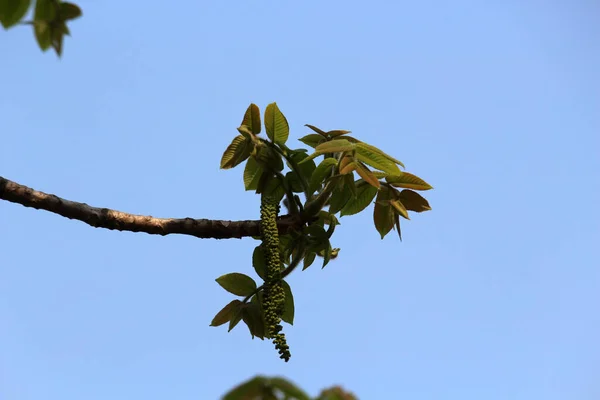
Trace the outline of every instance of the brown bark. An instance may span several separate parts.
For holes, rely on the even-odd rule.
[[[4,178],[0,176],[0,199],[5,200],[25,206],[48,211],[70,219],[78,220],[97,228],[103,228],[122,231],[141,232],[160,235],[177,234],[191,235],[200,238],[212,238],[216,239],[237,238],[260,235],[259,220],[249,220],[235,221],[183,218],[160,218],[131,214],[106,208],[93,207],[86,204],[64,199],[52,194],[43,193]],[[301,227],[303,223],[300,218],[287,215],[279,218],[278,225],[280,234],[285,234],[291,227]]]

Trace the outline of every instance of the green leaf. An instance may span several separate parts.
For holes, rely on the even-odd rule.
[[[304,149],[300,149],[298,150],[294,150],[290,151],[289,157],[297,164],[299,172],[303,178],[307,180],[311,177],[313,173],[316,168],[316,166],[313,160],[310,160],[304,163],[300,163],[308,157]],[[286,158],[286,162],[289,168],[293,170],[292,165],[289,164]]]
[[[284,311],[281,318],[285,322],[293,326],[294,314],[295,310],[294,309],[294,300],[290,285],[284,280],[281,281],[285,294]]]
[[[326,132],[312,125],[306,124],[304,125],[308,127],[310,127],[309,128],[315,132],[316,132],[323,137],[326,138],[328,137]]]
[[[355,144],[343,139],[339,139],[325,142],[320,144],[315,148],[315,152],[306,158],[303,162],[304,162],[310,159],[313,159],[321,155],[328,153],[332,153],[350,151],[354,150]]]
[[[257,301],[251,301],[242,311],[242,319],[249,329],[252,338],[257,337],[264,340],[265,332],[265,325],[262,311]],[[258,297],[253,296],[253,300]]]
[[[390,160],[381,153],[383,152],[374,151],[374,147],[362,142],[356,144],[356,158],[366,164],[372,167],[391,174],[400,174],[400,170],[396,164],[396,163]]]
[[[311,400],[311,397],[298,387],[289,381],[283,378],[278,377],[270,378],[270,382],[273,387],[280,390],[287,398],[295,400]]]
[[[236,166],[247,159],[250,155],[252,151],[253,147],[253,143],[242,135],[237,135],[233,140],[227,148],[224,153],[221,159],[220,169],[228,169],[232,168]]]
[[[282,182],[279,178],[272,176],[268,181],[265,186],[263,193],[270,196],[277,202],[281,201],[285,195],[285,189]]]
[[[263,172],[263,169],[258,163],[254,157],[249,157],[246,163],[243,176],[244,182],[245,190],[256,190],[258,186],[259,181]]]
[[[431,208],[427,200],[417,193],[411,190],[405,189],[400,192],[398,198],[402,203],[406,209],[411,211],[420,212],[431,210]]]
[[[307,269],[314,261],[316,257],[316,252],[307,252],[303,261],[303,270]]]
[[[267,268],[264,251],[262,245],[258,245],[253,252],[252,259],[252,263],[255,270],[258,276],[264,280],[266,280],[267,274]]]
[[[352,190],[345,184],[338,184],[334,189],[331,197],[329,203],[329,213],[335,214],[341,210],[347,203],[352,197]]]
[[[357,195],[353,198],[348,201],[341,211],[341,216],[348,215],[353,215],[358,213],[362,211],[372,202],[378,191],[376,187],[366,184],[357,187]]]
[[[400,172],[400,174],[396,174],[387,176],[385,178],[388,183],[395,187],[405,188],[419,190],[429,190],[434,188],[422,179],[410,173],[404,172]]]
[[[222,276],[216,279],[217,283],[226,290],[231,293],[240,296],[248,296],[254,292],[257,288],[256,283],[252,278],[244,274],[238,273],[230,273]]]
[[[299,193],[303,192],[303,188],[300,179],[296,173],[295,171],[290,171],[286,174],[285,178],[289,186],[294,193]]]
[[[19,22],[24,17],[28,10],[31,4],[31,0],[0,0],[0,22],[5,30],[13,26]]]
[[[268,383],[269,379],[262,376],[258,376],[237,386],[223,396],[222,400],[244,400],[261,399],[264,386]]]
[[[82,13],[80,7],[75,4],[66,2],[60,2],[60,18],[64,21],[72,20],[81,17]]]
[[[394,216],[395,222],[395,227],[399,237],[400,241],[402,241],[401,229],[399,217],[397,213],[396,212]]]
[[[400,161],[392,157],[376,147],[363,142],[360,142],[361,148],[364,153],[368,152],[375,153],[376,153],[397,164],[403,167],[404,169],[404,164]],[[358,142],[357,145],[358,147]]]
[[[309,134],[299,139],[298,140],[307,145],[313,148],[315,148],[321,143],[325,141],[326,139],[321,136],[317,134]]]
[[[330,157],[323,160],[316,168],[312,174],[309,185],[309,190],[311,194],[320,189],[322,184],[325,179],[331,175],[333,166],[337,165],[337,159]]]
[[[224,324],[230,321],[238,307],[242,302],[237,299],[233,300],[224,307],[216,314],[211,323],[210,326],[219,326]]]
[[[39,46],[42,51],[49,49],[52,44],[52,32],[49,23],[44,21],[34,21],[34,33]]]
[[[373,215],[375,227],[380,234],[382,239],[386,236],[393,227],[395,221],[394,212],[391,205],[389,205],[389,201],[392,195],[388,188],[384,187],[379,190],[374,209],[374,213]]]
[[[265,123],[265,128],[268,136],[274,143],[283,144],[287,141],[289,134],[289,126],[285,117],[278,107],[276,103],[271,103],[266,108],[264,117]]]
[[[247,108],[243,120],[241,124],[247,126],[252,133],[256,135],[261,132],[261,126],[260,111],[258,106],[253,103]]]
[[[50,22],[55,20],[57,10],[56,5],[60,3],[53,0],[37,0],[36,3],[34,15],[34,21],[43,21]]]

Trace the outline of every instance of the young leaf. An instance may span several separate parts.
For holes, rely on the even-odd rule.
[[[258,107],[253,102],[247,109],[244,116],[243,120],[241,124],[247,126],[252,133],[256,135],[261,132],[261,127],[260,112]]]
[[[400,161],[383,152],[383,151],[376,147],[363,142],[360,142],[361,148],[363,152],[367,152],[367,151],[378,154],[395,163],[403,167],[404,169],[404,164]]]
[[[317,134],[309,134],[299,139],[298,140],[307,145],[315,149],[318,145],[326,140],[321,136]]]
[[[233,140],[227,148],[222,156],[220,168],[223,169],[228,169],[232,168],[236,166],[247,159],[250,155],[253,147],[253,143],[242,135],[237,135]]]
[[[241,303],[241,301],[237,299],[233,300],[224,307],[216,314],[211,323],[210,326],[219,326],[226,323],[230,321],[233,315],[237,308]]]
[[[408,212],[404,205],[398,200],[392,200],[388,203],[396,210],[397,213],[406,219],[410,219],[408,213]]]
[[[243,178],[244,180],[245,190],[256,190],[258,186],[258,183],[263,172],[263,169],[258,163],[254,157],[250,157],[246,163]]]
[[[373,146],[371,146],[361,142],[356,144],[356,158],[366,164],[372,167],[391,174],[401,174],[400,170],[396,164],[392,161],[387,158],[379,152],[373,151]]]
[[[420,178],[410,173],[404,172],[400,172],[400,174],[396,174],[387,176],[385,178],[388,183],[395,187],[405,188],[419,190],[429,190],[433,187]]]
[[[230,273],[220,277],[216,279],[217,283],[226,290],[231,293],[240,296],[247,296],[253,293],[257,288],[256,283],[252,278],[244,274],[238,273]]]
[[[291,288],[288,283],[284,280],[281,281],[284,290],[285,296],[284,311],[282,317],[281,317],[283,321],[293,326],[294,314],[295,310],[294,309],[294,300]]]
[[[391,194],[388,188],[382,187],[377,196],[373,215],[375,227],[380,234],[382,240],[387,235],[394,225],[395,220],[392,208],[389,204]]]
[[[427,200],[417,193],[411,190],[405,189],[400,192],[398,198],[402,203],[406,209],[411,211],[420,212],[431,210],[431,208]]]
[[[378,189],[380,187],[380,183],[378,179],[376,177],[363,163],[357,161],[356,166],[356,172],[360,175],[362,179],[374,187]]]
[[[351,151],[355,148],[355,144],[343,139],[338,140],[334,140],[325,142],[320,144],[315,148],[315,152],[302,161],[304,162],[310,159],[313,159],[323,154],[328,153],[333,153],[340,152]]]
[[[337,159],[330,157],[323,160],[316,168],[312,174],[309,185],[309,190],[311,194],[320,189],[324,179],[331,175],[332,170],[333,166],[337,164]]]
[[[291,400],[311,400],[311,397],[302,390],[293,384],[289,381],[283,378],[278,377],[270,378],[270,382],[272,386],[282,392],[286,397],[284,398]],[[327,400],[337,400],[333,398]],[[341,397],[339,400],[343,400]]]
[[[276,103],[270,103],[265,110],[265,128],[268,136],[274,143],[283,144],[287,141],[289,134],[289,126],[285,117],[278,107]]]
[[[342,209],[340,214],[341,216],[348,215],[353,215],[358,213],[365,209],[372,202],[378,191],[377,188],[367,184],[364,184],[357,188],[357,194],[354,198],[350,199]]]
[[[264,280],[266,280],[267,273],[267,269],[264,252],[262,245],[258,245],[253,252],[252,259],[252,263],[255,270],[258,276]]]
[[[0,22],[5,29],[7,29],[18,23],[25,15],[31,4],[31,0],[0,0]]]
[[[304,125],[308,127],[311,129],[316,132],[323,137],[326,138],[328,137],[327,133],[320,129],[312,125],[306,124]]]
[[[332,131],[328,131],[327,134],[329,137],[333,138],[350,133],[351,133],[351,131],[345,130],[330,130]]]

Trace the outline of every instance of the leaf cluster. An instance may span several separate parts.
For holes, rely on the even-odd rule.
[[[58,0],[36,0],[33,9],[33,19],[29,21],[21,22],[31,7],[32,5],[32,0],[0,0],[0,23],[6,30],[20,23],[33,26],[34,35],[41,50],[45,51],[52,47],[60,58],[62,54],[64,35],[70,35],[70,31],[67,25],[68,21],[78,18],[82,15],[81,9],[75,4]]]

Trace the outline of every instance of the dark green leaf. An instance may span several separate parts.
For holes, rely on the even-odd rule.
[[[229,332],[237,326],[237,324],[242,320],[243,312],[243,308],[247,305],[243,303],[242,303],[238,305],[238,306],[234,311],[232,315],[233,315],[231,319],[229,324],[228,331]]]
[[[303,261],[303,270],[307,269],[314,261],[316,257],[316,253],[314,252],[307,252]]]
[[[311,397],[298,387],[289,381],[283,378],[278,377],[270,378],[270,382],[273,387],[280,390],[285,395],[289,398],[296,400],[311,400]]]
[[[264,340],[265,333],[265,329],[264,320],[263,316],[262,311],[257,301],[255,301],[248,304],[242,311],[242,319],[249,329],[252,338],[257,337]],[[253,299],[257,297],[254,295]]]
[[[376,187],[366,184],[360,186],[356,189],[357,193],[356,197],[350,199],[342,209],[340,214],[341,216],[348,215],[353,215],[358,213],[362,211],[372,202],[378,191]]]
[[[72,3],[65,2],[61,2],[60,5],[60,18],[64,21],[72,20],[77,18],[81,16],[82,14],[81,9],[76,5]]]
[[[303,192],[303,191],[302,185],[300,179],[296,173],[295,171],[289,171],[286,175],[286,182],[287,180],[289,186],[294,193],[299,193]]]
[[[262,245],[258,245],[253,252],[252,259],[252,263],[255,270],[258,276],[264,280],[266,280],[267,273],[267,269],[264,251]]]
[[[335,214],[341,210],[347,203],[352,197],[352,191],[347,185],[343,184],[339,184],[333,190],[329,205],[329,213]]]
[[[287,141],[289,134],[289,126],[285,117],[278,107],[276,103],[272,103],[267,106],[264,119],[265,127],[268,136],[274,143],[283,144]]]
[[[411,190],[405,189],[400,192],[398,198],[402,203],[406,209],[411,211],[420,212],[431,210],[431,208],[427,200],[417,193]]]
[[[216,279],[217,283],[226,290],[231,293],[240,296],[248,296],[254,292],[257,288],[256,283],[252,278],[244,274],[238,273],[230,273],[222,276]]]
[[[270,196],[277,202],[281,201],[285,195],[285,189],[280,179],[276,177],[272,177],[266,184],[264,189],[264,193]]]
[[[222,309],[216,314],[211,323],[210,326],[219,326],[226,323],[230,321],[234,314],[237,309],[242,302],[236,298],[229,303]]]
[[[294,300],[290,285],[284,280],[281,280],[285,295],[284,311],[281,319],[285,322],[293,326],[294,314]]]
[[[5,29],[7,29],[13,26],[19,22],[25,15],[31,4],[31,0],[0,0],[0,22]]]
[[[375,227],[380,234],[382,239],[386,236],[393,227],[395,221],[394,212],[391,205],[388,205],[392,195],[387,187],[383,187],[378,193],[374,209],[374,213],[373,215]]]
[[[311,194],[320,189],[323,182],[325,178],[330,177],[332,172],[333,166],[337,165],[337,159],[330,157],[323,160],[316,168],[312,174],[310,179],[309,190]]]
[[[223,396],[222,400],[249,400],[258,399],[262,398],[263,387],[266,386],[269,380],[266,377],[258,376],[237,386]]]

